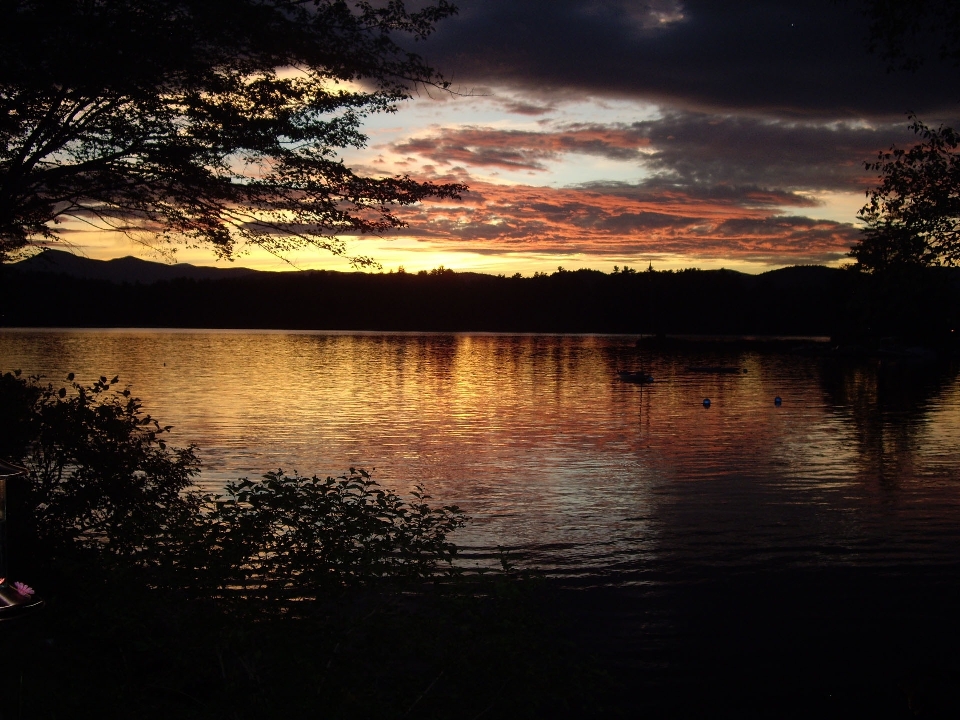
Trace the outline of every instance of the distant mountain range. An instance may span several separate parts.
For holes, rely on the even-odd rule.
[[[246,277],[263,274],[263,272],[241,267],[223,268],[197,266],[186,263],[169,264],[149,261],[130,256],[105,261],[86,258],[61,250],[48,249],[39,254],[9,266],[22,272],[37,272],[62,274],[81,279],[150,284],[160,281],[179,279],[212,280]]]

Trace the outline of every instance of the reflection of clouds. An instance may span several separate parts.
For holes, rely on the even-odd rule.
[[[922,427],[923,439],[917,453],[922,456],[925,462],[948,469],[953,469],[956,459],[956,455],[960,446],[960,385],[954,384],[943,396],[942,400],[930,408]]]
[[[904,475],[910,476],[919,453],[935,458],[946,447],[950,453],[956,451],[960,414],[951,400],[957,396],[956,373],[933,365],[887,362],[881,363],[832,363],[824,366],[819,380],[833,412],[844,419],[851,431],[850,444],[856,455],[856,467],[865,482],[898,483]],[[946,385],[953,385],[949,394],[931,407],[931,401],[942,394]]]
[[[650,360],[656,379],[647,398],[649,417],[646,438],[656,456],[660,457],[678,479],[696,481],[701,478],[734,475],[787,479],[800,476],[821,480],[828,474],[849,480],[848,468],[835,452],[841,445],[842,428],[824,413],[826,405],[811,394],[804,361],[723,350],[709,355],[652,356]],[[688,372],[686,368],[697,365],[724,365],[741,367],[749,371],[744,374],[720,375]],[[772,400],[778,395],[785,398],[783,407],[776,407]],[[708,410],[700,402],[705,397],[712,401]]]
[[[88,380],[108,369],[130,383],[151,414],[174,427],[177,444],[199,443],[207,489],[217,491],[225,481],[278,468],[332,475],[351,465],[371,469],[382,484],[406,492],[422,482],[438,503],[459,503],[475,519],[457,540],[461,544],[523,546],[544,566],[640,565],[670,552],[733,563],[760,556],[815,562],[818,547],[876,549],[889,530],[884,514],[891,507],[923,532],[956,531],[960,389],[951,375],[946,393],[937,382],[882,399],[870,369],[821,378],[818,359],[719,350],[697,354],[637,354],[631,338],[580,336],[245,332],[70,331],[2,331],[0,365],[60,378],[69,370]],[[896,482],[878,483],[869,459],[876,440],[860,427],[877,417],[883,429],[885,452],[898,454]],[[619,382],[615,372],[642,363],[658,378],[651,387]],[[739,365],[749,373],[719,376],[686,372],[691,365]],[[703,396],[714,400],[709,411],[701,406]]]

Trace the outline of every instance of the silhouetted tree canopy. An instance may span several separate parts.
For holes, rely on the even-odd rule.
[[[872,51],[877,52],[890,64],[891,68],[916,69],[932,56],[956,65],[960,64],[960,4],[953,0],[865,0],[867,14],[871,21],[870,30],[870,46]]]
[[[865,164],[868,170],[878,171],[881,181],[880,185],[868,193],[868,202],[857,215],[865,224],[860,241],[852,249],[851,254],[862,268],[870,271],[902,266],[960,265],[960,135],[948,127],[930,128],[912,116],[912,128],[919,138],[919,142],[908,149],[893,147],[887,152],[881,152],[875,162]]]
[[[246,242],[277,252],[309,243],[342,255],[346,249],[338,234],[380,232],[403,225],[393,209],[431,197],[455,197],[463,185],[422,183],[405,176],[378,178],[360,175],[345,166],[337,151],[365,144],[360,121],[371,112],[390,111],[418,85],[447,87],[438,73],[403,45],[427,37],[436,23],[456,11],[446,0],[418,3],[416,11],[406,9],[402,0],[379,2],[331,0],[0,0],[0,262],[40,239],[57,239],[56,224],[69,217],[163,242],[209,243],[220,256],[229,256]]]
[[[894,147],[879,154],[876,161],[865,163],[866,169],[879,172],[881,184],[868,193],[868,202],[857,215],[865,224],[861,239],[850,253],[860,268],[872,271],[894,268],[960,264],[960,158],[957,151],[960,136],[950,127],[929,128],[911,114],[911,127],[920,140],[908,149]],[[870,21],[870,46],[890,63],[889,67],[916,71],[924,62],[933,57],[960,67],[960,5],[954,0],[863,0]]]

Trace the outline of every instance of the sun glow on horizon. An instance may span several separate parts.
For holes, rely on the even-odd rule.
[[[720,116],[713,121],[646,102],[586,97],[567,99],[527,97],[501,88],[483,94],[423,96],[401,105],[397,114],[374,114],[363,123],[370,140],[365,148],[344,151],[344,162],[355,171],[376,176],[407,174],[415,179],[468,184],[462,201],[427,202],[396,210],[408,226],[387,237],[345,237],[348,256],[372,257],[385,273],[403,267],[408,273],[438,268],[507,275],[587,268],[610,272],[615,265],[640,269],[725,268],[754,273],[796,264],[840,265],[856,236],[855,219],[863,198],[861,189],[802,189],[785,181],[783,188],[723,180],[721,162],[732,155],[720,146],[698,149],[702,134],[728,122],[727,132],[743,132],[738,123]],[[348,259],[308,246],[279,257],[254,246],[241,247],[233,261],[218,259],[210,248],[161,243],[145,232],[138,237],[92,229],[75,220],[64,224],[63,245],[89,258],[106,259],[131,255],[151,260],[275,271],[302,269],[353,270]],[[696,179],[722,172],[712,184]],[[851,131],[871,131],[851,124]]]

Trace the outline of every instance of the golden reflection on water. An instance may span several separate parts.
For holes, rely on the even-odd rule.
[[[876,546],[908,533],[913,547],[934,548],[933,533],[956,535],[960,389],[954,372],[941,368],[852,363],[736,350],[638,353],[631,338],[599,336],[376,334],[198,331],[17,331],[0,331],[0,369],[39,373],[57,380],[74,371],[82,381],[117,373],[161,423],[175,425],[175,443],[200,445],[204,487],[217,490],[225,481],[278,468],[309,474],[336,474],[351,466],[376,468],[375,478],[402,491],[423,483],[439,502],[463,505],[474,519],[461,541],[469,545],[521,547],[533,560],[550,567],[630,567],[673,555],[699,562],[818,562],[833,552],[859,563]],[[657,380],[649,387],[621,382],[615,372],[644,364]],[[747,370],[738,374],[696,373],[690,367],[732,365]]]

